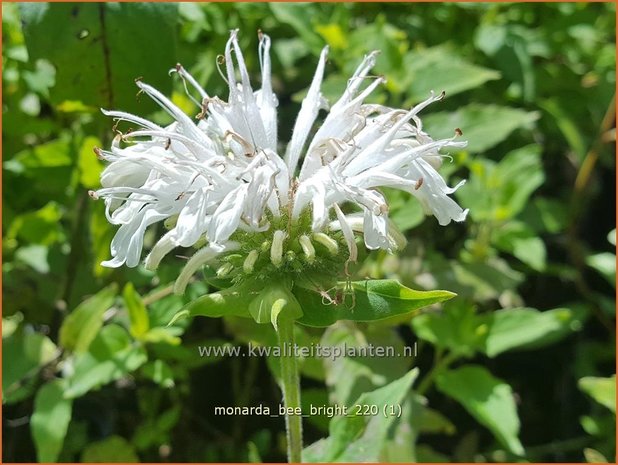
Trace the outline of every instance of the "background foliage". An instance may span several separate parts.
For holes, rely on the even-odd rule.
[[[166,260],[156,277],[143,269],[102,269],[114,230],[105,221],[101,204],[89,201],[86,190],[97,187],[101,164],[92,153],[93,146],[110,144],[113,123],[101,116],[98,107],[124,109],[166,123],[165,115],[137,94],[132,81],[140,75],[192,114],[198,112],[166,70],[181,61],[212,94],[224,95],[225,84],[214,67],[231,28],[239,27],[248,65],[257,78],[256,29],[271,34],[282,135],[287,134],[325,42],[331,49],[323,93],[332,98],[339,93],[364,53],[376,48],[382,51],[376,71],[389,81],[374,100],[403,107],[423,99],[431,89],[447,91],[447,99],[427,110],[423,121],[432,137],[449,137],[458,126],[470,144],[442,168],[452,183],[468,178],[456,198],[471,213],[466,223],[441,228],[407,196],[388,191],[394,220],[405,230],[410,243],[400,255],[370,254],[358,275],[395,278],[416,289],[450,289],[460,297],[419,316],[372,325],[340,323],[325,330],[298,328],[302,343],[418,345],[417,358],[303,360],[303,397],[306,404],[400,401],[403,418],[308,418],[304,423],[307,460],[474,461],[613,461],[615,456],[615,4],[281,4],[3,4],[3,461],[275,461],[284,459],[283,419],[266,417],[214,417],[213,406],[277,405],[281,398],[267,359],[199,357],[197,347],[273,343],[270,328],[237,318],[183,320],[168,326],[169,318],[187,301],[208,291],[204,282],[194,282],[183,299],[169,294],[183,258]]]

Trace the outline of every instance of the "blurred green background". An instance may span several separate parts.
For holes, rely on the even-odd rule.
[[[450,136],[459,127],[470,144],[441,169],[450,184],[468,179],[455,198],[471,212],[465,223],[440,228],[434,218],[425,218],[414,198],[388,191],[392,216],[408,237],[408,247],[397,255],[370,253],[358,275],[397,278],[414,289],[450,289],[460,296],[441,308],[408,320],[376,325],[338,324],[327,330],[298,329],[302,344],[365,341],[395,346],[419,344],[416,359],[305,361],[302,366],[304,403],[347,403],[400,377],[414,365],[420,368],[420,379],[405,401],[403,418],[388,425],[387,433],[366,443],[367,456],[386,461],[615,461],[615,3],[306,4],[230,3],[192,4],[2,4],[3,122],[3,461],[282,461],[285,456],[284,425],[281,417],[214,417],[213,406],[278,405],[281,397],[267,359],[198,357],[197,347],[273,343],[270,328],[237,318],[199,319],[167,325],[171,316],[187,301],[208,291],[206,284],[196,281],[182,298],[171,295],[171,284],[185,260],[168,256],[156,275],[143,269],[103,269],[114,230],[105,220],[102,203],[89,200],[87,190],[98,187],[101,167],[91,148],[110,145],[113,122],[100,115],[99,108],[123,109],[165,124],[170,120],[145,97],[136,97],[135,77],[154,85],[190,114],[198,113],[178,81],[166,72],[180,61],[212,95],[228,96],[215,64],[232,28],[238,28],[248,67],[258,83],[257,29],[267,32],[273,40],[273,86],[279,98],[280,139],[286,140],[324,44],[331,45],[323,91],[332,102],[364,55],[375,48],[382,51],[375,70],[389,81],[371,100],[405,108],[427,97],[429,90],[445,90],[448,98],[423,112],[424,127],[434,138]],[[305,420],[306,445],[328,435],[328,418],[316,416]],[[152,230],[145,240],[150,246],[160,232]]]

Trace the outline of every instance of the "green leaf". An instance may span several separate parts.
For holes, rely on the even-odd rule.
[[[432,434],[438,434],[453,435],[456,431],[455,425],[441,413],[428,407],[423,407],[421,415],[419,429],[419,433]]]
[[[144,79],[165,94],[171,89],[171,82],[166,71],[176,62],[175,57],[177,6],[170,3],[149,4],[145,3],[124,4],[120,3],[21,3],[20,7],[24,34],[30,59],[46,58],[56,67],[56,84],[49,94],[53,103],[60,103],[66,100],[77,100],[96,107],[119,108],[133,113],[151,111],[156,107],[153,103],[146,104],[137,100],[134,80],[140,76],[135,74],[138,69]],[[136,53],[136,50],[157,50],[157,60],[146,53]]]
[[[45,384],[39,389],[35,398],[33,412],[30,421],[30,426],[37,453],[37,462],[56,462],[66,435],[72,412],[72,400],[64,398],[64,384],[59,379]]]
[[[404,65],[410,80],[410,98],[406,101],[405,106],[428,98],[432,90],[438,93],[445,90],[447,97],[477,87],[488,81],[500,78],[500,73],[492,70],[474,65],[464,60],[454,52],[442,46],[408,52],[404,58]]]
[[[483,152],[506,139],[516,128],[529,127],[540,116],[535,112],[528,112],[518,109],[494,105],[470,104],[450,113],[444,112],[428,114],[423,120],[426,130],[435,139],[453,137],[456,128],[460,128],[463,132],[463,138],[469,143],[466,149],[471,152]]]
[[[616,376],[614,375],[608,378],[594,377],[587,377],[581,378],[578,382],[579,388],[600,404],[606,407],[615,413],[616,411]]]
[[[514,221],[507,223],[495,231],[492,240],[493,244],[501,250],[510,253],[523,262],[535,270],[540,271],[544,271],[546,264],[546,251],[545,244],[525,223]]]
[[[179,333],[183,331],[177,327],[156,327],[152,328],[142,335],[141,340],[148,343],[164,343],[170,345],[176,345],[180,344],[181,340],[178,336]]]
[[[536,348],[550,344],[582,327],[585,315],[565,308],[559,308],[541,312],[531,308],[514,308],[499,310],[489,315],[486,324],[487,325],[484,352],[490,357],[494,357],[506,351],[516,348]]]
[[[409,194],[400,190],[385,188],[383,190],[389,206],[389,217],[401,232],[407,231],[420,224],[426,216],[423,210],[422,206],[418,200]]]
[[[123,291],[123,297],[130,319],[130,332],[133,337],[140,339],[143,335],[147,333],[150,328],[148,313],[140,295],[135,290],[133,285],[130,281],[126,285]]]
[[[585,138],[580,126],[576,120],[570,115],[568,110],[571,106],[568,102],[561,102],[556,98],[539,101],[539,107],[549,114],[552,120],[558,127],[563,136],[569,145],[570,149],[575,153],[580,161],[583,161],[587,151],[589,142]]]
[[[348,416],[337,416],[332,419],[329,429],[329,437],[311,445],[303,451],[303,462],[378,462],[390,428],[397,419],[394,415],[385,415],[384,411],[388,412],[388,406],[396,406],[402,403],[418,374],[418,369],[415,368],[399,379],[385,386],[370,392],[362,394],[353,404],[348,411]],[[361,412],[365,406],[377,406],[379,413],[375,415],[358,415],[354,405],[361,405]]]
[[[585,448],[583,452],[587,463],[609,463],[606,457],[599,451],[592,448]]]
[[[31,243],[45,245],[50,245],[63,239],[63,230],[60,221],[62,217],[62,210],[57,202],[51,201],[38,210],[17,216],[12,222],[8,230],[7,238],[12,239],[16,238]]]
[[[82,186],[91,189],[97,189],[100,185],[100,175],[104,167],[103,163],[99,161],[93,150],[96,147],[101,147],[101,141],[96,137],[92,136],[88,136],[84,138],[78,154],[78,159],[79,179]]]
[[[436,377],[436,385],[440,391],[456,400],[478,421],[489,429],[500,443],[512,453],[518,456],[524,456],[524,449],[518,437],[520,424],[512,391],[510,386],[492,375],[484,367],[473,365],[469,365],[441,373]]]
[[[404,286],[396,280],[384,279],[386,280],[370,280],[347,283],[343,282],[338,285],[334,291],[334,296],[329,296],[331,303],[317,290],[307,289],[296,286],[294,292],[303,311],[303,316],[297,322],[308,326],[323,327],[328,326],[339,320],[349,320],[363,322],[381,320],[400,315],[410,315],[414,312],[424,307],[451,299],[456,295],[451,292],[439,290],[433,291],[417,291]]]
[[[106,439],[89,444],[84,450],[81,456],[81,463],[138,463],[139,459],[132,445],[125,439],[119,436],[114,435],[106,438]]]
[[[60,329],[60,345],[67,350],[78,352],[85,352],[91,343],[97,335],[103,324],[103,314],[111,307],[114,302],[117,290],[117,286],[112,284],[86,300],[82,303],[66,317]]]
[[[481,222],[487,221],[498,222],[509,220],[523,210],[527,203],[531,194],[543,183],[545,178],[541,160],[541,148],[537,145],[528,145],[508,153],[497,164],[491,161],[483,159],[474,160],[468,164],[471,173],[469,181],[463,188],[457,191],[456,196],[461,203],[470,209],[470,213],[475,220]]]
[[[148,363],[142,367],[142,374],[157,384],[165,388],[170,388],[174,386],[173,372],[169,365],[161,360],[155,360]]]
[[[243,286],[234,286],[219,292],[210,293],[190,302],[179,311],[184,317],[205,316],[213,318],[217,318],[225,316],[233,316],[250,317],[249,306],[253,300],[259,293],[249,287]]]
[[[327,328],[319,342],[320,347],[328,348],[333,357],[323,357],[323,363],[326,377],[325,381],[329,391],[329,396],[331,403],[348,406],[363,393],[373,390],[401,377],[409,370],[410,358],[401,356],[404,352],[404,344],[400,336],[389,327],[379,327],[373,326],[362,332],[353,322],[345,321],[339,321]],[[378,357],[374,354],[362,355],[362,348],[371,347],[392,347],[394,351],[393,356]],[[346,354],[350,348],[359,349],[356,356],[336,356],[336,354]]]
[[[614,287],[616,286],[616,255],[608,252],[605,252],[591,255],[586,258],[586,264],[594,269],[598,272]]]
[[[50,269],[48,257],[49,253],[49,247],[47,246],[33,244],[28,246],[20,247],[15,253],[15,258],[16,262],[20,262],[27,265],[37,272],[43,275],[49,273]]]
[[[32,387],[28,378],[32,377],[41,367],[50,362],[57,356],[58,350],[55,344],[48,338],[40,333],[24,332],[17,331],[11,335],[3,338],[2,363],[3,368],[2,377],[2,403],[9,404],[18,401],[32,393]]]
[[[411,320],[411,325],[417,337],[443,349],[447,349],[458,355],[471,356],[477,351],[481,349],[485,335],[479,319],[475,314],[474,307],[466,302],[452,302],[445,305],[442,313],[430,313],[419,315]]]
[[[311,48],[314,53],[318,53],[324,45],[322,38],[315,32],[312,23],[312,19],[315,13],[315,6],[310,4],[280,3],[270,3],[269,6],[275,18],[281,23],[291,26],[304,42]]]
[[[91,390],[118,379],[134,371],[147,361],[147,355],[144,349],[133,344],[126,330],[119,325],[111,324],[102,328],[90,346],[88,352],[76,354],[72,367],[72,374],[66,378],[67,386],[65,393],[65,398],[73,398],[81,396]]]

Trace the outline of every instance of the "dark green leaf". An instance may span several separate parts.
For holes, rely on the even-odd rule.
[[[25,38],[31,61],[42,57],[48,60],[56,67],[56,84],[50,93],[53,102],[60,103],[66,100],[77,100],[96,107],[119,108],[132,112],[153,110],[154,104],[145,105],[137,101],[134,80],[140,76],[166,94],[171,89],[171,82],[166,72],[175,65],[175,26],[177,15],[177,5],[166,3],[23,3],[20,5]],[[156,50],[156,60],[151,55],[151,50]]]
[[[58,349],[52,341],[43,334],[18,331],[9,336],[3,338],[2,363],[3,368],[2,383],[3,403],[10,403],[18,401],[26,395],[30,395],[32,386],[28,382],[28,378],[34,375],[40,368],[54,359],[58,353]]]

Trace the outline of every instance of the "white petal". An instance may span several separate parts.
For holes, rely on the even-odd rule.
[[[208,215],[207,209],[211,188],[205,187],[194,192],[189,198],[180,213],[176,225],[173,240],[176,245],[184,247],[188,247],[194,244],[207,229],[210,217]]]
[[[321,53],[318,65],[307,95],[303,100],[293,131],[292,137],[287,147],[285,158],[286,163],[291,174],[295,172],[302,149],[319,111],[323,106],[323,99],[320,90],[328,51],[328,47],[324,47]]]
[[[212,219],[208,228],[208,237],[211,243],[221,243],[227,240],[236,230],[240,221],[241,215],[245,207],[248,185],[243,184],[227,194],[212,216]]]
[[[334,208],[339,221],[339,225],[348,246],[349,252],[349,257],[350,261],[357,262],[358,250],[353,231],[345,216],[338,205],[334,203]]]
[[[163,257],[173,250],[176,246],[172,240],[172,238],[175,233],[172,229],[162,236],[152,249],[148,255],[145,260],[145,267],[150,270],[155,270],[158,268],[159,264]]]
[[[366,208],[364,214],[364,235],[365,245],[372,250],[381,248],[386,250],[390,249],[390,244],[388,238],[388,223],[386,214],[378,215],[374,214]]]

